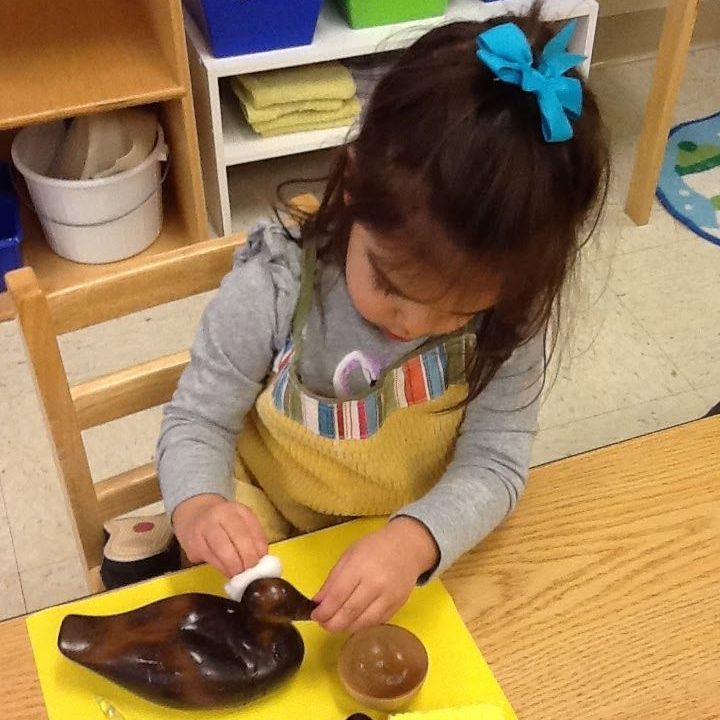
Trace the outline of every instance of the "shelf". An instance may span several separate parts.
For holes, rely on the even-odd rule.
[[[224,58],[215,58],[209,50],[202,35],[191,18],[186,17],[187,31],[209,73],[217,77],[222,77],[245,73],[312,63],[347,57],[357,56],[407,47],[429,29],[443,23],[463,19],[481,20],[526,8],[531,4],[528,0],[501,0],[485,4],[477,0],[450,0],[448,9],[444,16],[398,24],[361,29],[351,29],[333,2],[325,2],[317,27],[313,43],[306,46]],[[545,16],[548,20],[590,16],[597,13],[597,3],[593,0],[554,0],[545,4],[546,10]]]
[[[229,168],[227,173],[231,210],[230,233],[247,233],[261,221],[266,218],[274,219],[273,208],[281,205],[278,196],[278,189],[281,184],[291,181],[283,190],[282,197],[287,198],[310,193],[319,199],[323,196],[327,179],[335,157],[331,149],[326,151],[310,152],[300,156],[281,157],[259,163],[240,165]],[[298,167],[302,167],[302,177],[298,177]]]
[[[22,247],[25,266],[32,266],[45,292],[50,295],[58,291],[142,265],[151,257],[174,250],[189,244],[190,235],[174,207],[165,202],[163,230],[157,240],[145,251],[131,258],[113,263],[98,265],[86,265],[69,261],[55,254],[46,243],[38,220],[34,214],[24,207],[22,220],[24,236]],[[15,314],[8,293],[0,293],[0,323],[9,319]]]
[[[259,137],[248,127],[234,98],[228,98],[228,77],[253,72],[397,51],[409,46],[430,29],[460,19],[480,21],[512,13],[523,14],[531,8],[534,0],[498,0],[489,4],[478,0],[449,0],[448,10],[443,16],[393,25],[362,29],[351,29],[333,1],[324,3],[312,44],[306,46],[225,58],[215,58],[211,53],[197,25],[189,15],[184,16],[199,142],[203,164],[203,177],[208,209],[212,225],[221,235],[230,234],[233,226],[233,211],[229,189],[229,170],[246,164],[335,147],[352,138],[353,126],[288,134],[272,138]],[[571,43],[571,50],[586,57],[579,70],[586,75],[589,71],[598,13],[598,0],[546,0],[542,9],[546,21],[560,23],[577,18],[577,28]],[[253,172],[260,167],[260,163],[253,166]]]
[[[157,37],[141,3],[110,0],[66,0],[59,2],[40,0],[1,0],[0,12],[0,130],[95,111],[148,103],[182,97],[188,91],[167,56],[160,48],[162,38]]]
[[[247,124],[239,108],[232,98],[224,97],[221,102],[222,106],[222,119],[225,162],[229,166],[339,146],[347,142],[352,130],[351,126],[294,133],[264,138],[253,132]]]

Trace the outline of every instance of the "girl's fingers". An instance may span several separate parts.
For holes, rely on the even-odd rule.
[[[344,569],[348,561],[348,556],[346,552],[341,558],[331,571],[325,582],[313,599],[316,603],[322,603],[327,595],[329,590],[340,576]]]
[[[256,515],[247,506],[240,504],[235,504],[236,511],[237,515],[245,522],[247,530],[254,544],[258,555],[258,559],[268,554],[268,541],[264,530]]]
[[[206,539],[208,548],[219,562],[218,568],[228,577],[231,577],[244,569],[244,560],[241,553],[223,525],[217,524],[208,529],[206,533]]]
[[[182,548],[189,561],[194,564],[205,561],[204,553],[206,552],[206,545],[200,535],[191,535],[190,537],[179,540]]]
[[[193,562],[205,562],[211,565],[223,574],[227,573],[222,562],[213,551],[207,540],[204,536],[200,536],[197,544],[196,551],[194,554]]]
[[[239,569],[235,569],[231,576],[243,571],[256,565],[260,557],[258,553],[253,540],[250,536],[246,525],[243,519],[236,515],[232,514],[222,518],[219,523],[240,560],[240,564]]]
[[[322,624],[330,620],[345,603],[360,583],[361,579],[352,569],[350,565],[345,564],[342,568],[336,567],[332,572],[321,592],[323,598],[318,607],[312,614],[312,619]]]
[[[388,607],[387,603],[382,597],[379,597],[365,609],[363,613],[354,620],[346,630],[351,634],[353,634],[367,628],[374,627],[382,624],[388,620],[394,613],[392,609]]]
[[[377,599],[377,595],[365,585],[361,583],[355,589],[352,593],[331,618],[323,624],[324,628],[331,632],[345,631],[356,621],[366,613],[369,607],[373,605]]]

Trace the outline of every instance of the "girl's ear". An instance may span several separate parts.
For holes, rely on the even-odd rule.
[[[346,147],[346,160],[343,175],[343,182],[344,186],[343,195],[343,200],[346,207],[350,206],[352,202],[352,196],[347,188],[351,183],[356,171],[356,155],[354,146],[350,145]]]

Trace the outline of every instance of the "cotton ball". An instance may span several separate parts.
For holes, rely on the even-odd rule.
[[[225,591],[228,596],[234,600],[239,602],[248,586],[254,581],[258,579],[271,578],[279,578],[282,574],[282,563],[278,557],[271,555],[266,555],[260,559],[257,565],[242,572],[231,578],[225,586]]]

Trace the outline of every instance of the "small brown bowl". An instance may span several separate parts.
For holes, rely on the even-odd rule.
[[[341,651],[338,663],[339,676],[348,694],[365,707],[386,712],[396,711],[410,703],[422,687],[428,672],[428,655],[422,642],[410,631],[394,625],[384,625],[359,632],[348,639]]]

